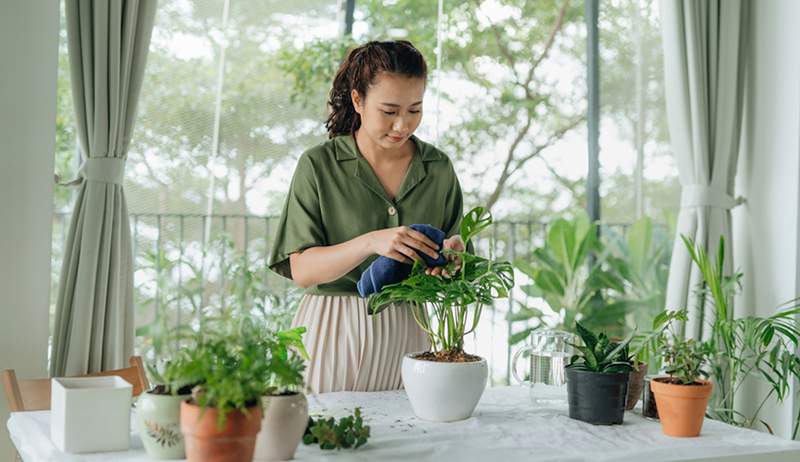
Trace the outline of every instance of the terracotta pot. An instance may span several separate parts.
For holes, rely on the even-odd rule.
[[[702,427],[709,398],[713,387],[711,381],[699,380],[700,385],[681,385],[662,382],[667,377],[655,378],[651,382],[651,387],[656,400],[663,433],[669,436],[680,437],[695,437],[699,435]]]
[[[627,393],[625,410],[628,411],[633,410],[642,395],[642,391],[644,383],[644,377],[647,371],[647,363],[640,363],[638,370],[630,372]]]
[[[261,430],[257,437],[254,460],[261,461],[288,460],[292,459],[305,431],[308,421],[308,407],[305,395],[301,393],[295,393],[290,395],[272,396],[264,396],[263,401],[263,416]]]
[[[218,410],[214,408],[208,408],[204,410],[197,405],[184,400],[181,404],[181,428],[185,441],[187,462],[231,462],[252,461],[257,435],[260,430],[262,415],[261,406],[255,406],[248,408],[248,416],[240,411],[227,412],[225,425],[220,429],[217,425]]]

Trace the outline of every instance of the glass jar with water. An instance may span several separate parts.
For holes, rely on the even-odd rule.
[[[530,386],[530,398],[537,403],[565,403],[567,398],[566,383],[566,366],[574,353],[571,344],[577,342],[573,333],[555,330],[540,330],[531,332],[529,345],[515,353],[512,363],[512,373],[517,382]],[[523,376],[519,375],[517,369],[518,359],[525,354],[529,360],[529,372]]]

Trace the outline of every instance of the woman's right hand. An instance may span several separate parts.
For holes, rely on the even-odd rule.
[[[413,261],[421,260],[421,257],[416,253],[415,249],[420,251],[428,255],[434,259],[438,258],[438,246],[424,234],[413,229],[407,226],[401,226],[375,231],[370,234],[370,248],[372,253],[387,257],[403,263],[413,263]]]

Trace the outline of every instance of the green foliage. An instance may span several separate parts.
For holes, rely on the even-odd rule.
[[[702,376],[708,375],[702,369],[702,368],[707,359],[707,354],[699,343],[692,339],[688,339],[684,340],[673,336],[673,340],[666,345],[663,351],[664,361],[664,370],[672,378],[677,379],[682,385],[689,385],[695,383]]]
[[[332,417],[314,419],[310,417],[303,437],[303,441],[305,445],[318,444],[322,450],[342,449],[356,449],[365,444],[370,436],[370,427],[363,424],[360,408],[355,408],[353,415],[344,417],[337,421]]]
[[[453,276],[448,278],[426,274],[424,264],[416,261],[409,277],[401,282],[385,286],[380,292],[371,295],[368,302],[371,314],[376,314],[395,302],[409,302],[416,322],[429,336],[434,351],[463,351],[463,338],[477,327],[483,306],[489,305],[497,298],[505,298],[514,284],[513,266],[508,262],[488,260],[470,253],[445,250],[444,252],[457,255],[461,262],[460,269],[449,265],[448,270]],[[461,235],[467,245],[475,235],[492,223],[491,212],[481,207],[475,207],[464,216],[461,226]]]
[[[581,213],[573,220],[557,219],[549,228],[544,246],[534,250],[530,258],[516,260],[515,267],[533,280],[532,284],[522,286],[522,290],[530,297],[543,298],[553,312],[559,316],[558,322],[552,327],[570,331],[577,321],[592,329],[609,331],[619,335],[624,329],[624,316],[630,305],[624,302],[609,303],[604,300],[610,294],[624,294],[625,289],[624,282],[611,266],[607,265],[604,244],[597,238],[597,224],[591,224],[586,213]],[[542,321],[545,315],[535,307],[522,306],[509,321],[516,322]],[[534,328],[528,328],[515,334],[508,340],[512,344],[523,341]]]
[[[135,330],[140,350],[145,352],[145,359],[151,362],[158,358],[174,356],[174,351],[191,331],[186,332],[187,321],[208,316],[247,316],[274,330],[288,330],[300,298],[300,290],[289,290],[279,295],[268,283],[269,271],[262,261],[253,261],[235,247],[234,241],[227,234],[221,234],[211,241],[206,249],[195,253],[184,251],[183,258],[170,259],[168,255],[180,254],[178,246],[188,244],[166,240],[159,249],[147,249],[140,252],[137,268],[153,275],[152,279],[137,286],[137,308],[141,314],[153,315],[149,323],[140,324]],[[215,281],[209,281],[209,267],[213,265],[223,277]],[[183,271],[181,278],[175,277],[179,270]],[[178,326],[178,316],[182,319],[183,326]]]
[[[608,252],[607,263],[610,270],[622,279],[625,289],[623,293],[614,292],[612,302],[627,305],[624,311],[630,318],[630,324],[637,326],[649,325],[656,315],[665,309],[666,288],[669,271],[672,244],[671,239],[663,235],[670,230],[662,229],[660,235],[654,227],[652,220],[645,216],[631,225],[626,231],[623,238],[610,231],[603,233],[605,246]]]
[[[733,297],[740,286],[741,272],[725,275],[725,238],[720,238],[716,258],[712,260],[702,246],[683,236],[685,246],[702,274],[702,284],[700,288],[701,306],[710,304],[714,314],[713,318],[705,322],[711,326],[711,335],[701,346],[708,356],[709,375],[715,385],[709,410],[711,417],[733,425],[751,427],[760,422],[771,432],[771,427],[757,416],[767,400],[782,402],[791,394],[793,381],[800,379],[800,358],[796,353],[800,340],[800,331],[796,319],[800,312],[800,299],[796,299],[779,308],[775,314],[767,317],[750,316],[735,318],[733,311]],[[767,385],[770,390],[762,396],[755,410],[747,414],[733,407],[745,390],[740,387],[749,378],[753,378]],[[793,438],[797,436],[800,425],[800,413],[795,418]]]
[[[612,342],[604,332],[596,335],[585,327],[580,322],[576,322],[576,330],[582,341],[582,345],[570,344],[581,353],[573,355],[567,367],[578,370],[601,373],[614,373],[629,372],[633,370],[628,354],[628,347],[635,333],[629,334],[622,342]]]
[[[664,351],[668,344],[667,332],[674,328],[675,322],[688,320],[686,309],[677,311],[663,311],[654,317],[651,330],[637,333],[631,343],[634,367],[643,362],[648,364],[648,370],[655,372],[662,370],[662,366],[661,359]]]
[[[306,328],[300,327],[284,332],[274,332],[255,323],[249,318],[210,318],[204,320],[191,345],[182,351],[183,357],[175,373],[183,383],[197,384],[192,391],[193,399],[202,408],[213,407],[219,411],[218,426],[223,426],[228,413],[237,410],[246,413],[249,406],[260,405],[263,396],[301,387],[303,382],[302,373],[305,367],[302,359],[308,357],[300,339]]]

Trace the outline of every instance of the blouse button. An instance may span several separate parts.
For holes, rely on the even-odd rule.
[[[397,211],[393,206],[390,206],[387,211],[390,216],[392,216],[396,215]]]

